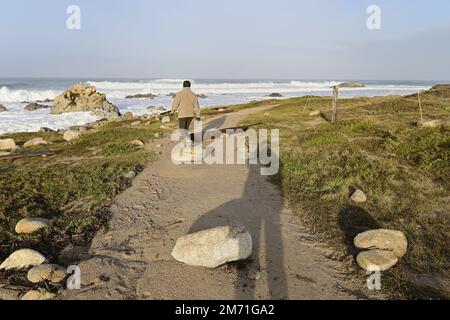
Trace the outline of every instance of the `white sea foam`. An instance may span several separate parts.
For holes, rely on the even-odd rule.
[[[17,90],[12,90],[5,86],[0,88],[0,101],[1,103],[31,101],[35,101],[49,99],[53,99],[59,92],[52,90],[25,90],[21,89]]]

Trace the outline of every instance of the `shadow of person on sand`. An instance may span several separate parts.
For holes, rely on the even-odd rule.
[[[248,299],[286,299],[288,295],[287,281],[283,263],[283,241],[281,231],[280,214],[284,206],[279,196],[277,201],[271,200],[269,195],[258,192],[265,189],[260,187],[266,182],[266,177],[261,176],[260,165],[248,165],[248,175],[242,195],[239,199],[232,200],[206,213],[196,220],[190,228],[189,233],[193,233],[215,227],[235,225],[244,226],[251,235],[253,246],[252,255],[245,261],[231,263],[227,266],[237,268],[237,278],[235,282],[235,299],[241,300]],[[209,124],[208,128],[218,128],[220,123],[219,118],[215,123]],[[258,290],[259,285],[266,282],[268,290]]]

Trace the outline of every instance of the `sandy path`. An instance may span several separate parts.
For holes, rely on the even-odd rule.
[[[161,159],[153,163],[134,180],[132,187],[117,197],[111,209],[112,216],[108,229],[97,234],[89,250],[89,258],[80,264],[83,289],[79,291],[65,291],[60,298],[67,299],[292,299],[356,299],[356,291],[345,282],[338,263],[325,257],[327,249],[315,241],[314,237],[305,230],[285,206],[277,189],[259,174],[259,167],[243,165],[215,166],[200,165],[176,166],[170,160],[172,142],[167,138],[158,142],[164,145]],[[231,264],[212,270],[187,266],[175,261],[170,254],[177,238],[187,233],[230,223],[245,225],[252,235],[254,243],[254,251],[248,262]],[[254,112],[260,112],[270,107],[262,107],[214,117],[208,121],[208,127],[230,127],[236,125],[239,119]],[[260,279],[251,280],[248,273],[260,269]]]

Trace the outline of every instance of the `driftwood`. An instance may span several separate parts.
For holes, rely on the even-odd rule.
[[[37,157],[42,156],[50,156],[56,154],[56,152],[52,151],[35,151],[37,152],[32,152],[20,154],[10,155],[6,156],[2,156],[0,157],[0,161],[5,160],[15,160],[23,158]]]

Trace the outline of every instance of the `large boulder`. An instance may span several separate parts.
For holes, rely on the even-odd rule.
[[[71,112],[92,112],[97,115],[100,112],[109,118],[120,116],[120,113],[117,107],[107,101],[105,94],[97,92],[95,87],[91,86],[86,87],[82,84],[78,84],[65,91],[54,99],[53,105],[51,110],[51,114],[59,114]]]
[[[44,256],[38,252],[30,249],[21,249],[12,253],[0,266],[0,270],[21,269],[33,266],[41,265],[45,260]]]
[[[49,281],[53,283],[58,283],[65,279],[66,275],[66,270],[62,267],[58,265],[54,264],[41,264],[43,265],[36,266],[30,269],[27,274],[27,278],[30,282],[34,283],[38,283],[44,281]]]
[[[244,227],[234,227],[226,226],[224,227],[219,227],[184,236],[178,239],[172,253],[173,258],[178,261],[193,266],[199,266],[203,267],[214,268],[231,261],[245,260],[252,254],[252,237]]]
[[[364,252],[359,253],[356,260],[359,266],[365,270],[370,271],[385,271],[395,265],[398,261],[397,257],[390,251],[385,250],[381,250],[375,249],[377,250],[362,251]]]
[[[4,107],[4,106],[0,104],[0,112],[4,112],[7,111],[6,107]]]
[[[16,149],[16,145],[13,139],[0,139],[0,151],[7,151]]]
[[[406,254],[407,248],[407,240],[403,232],[399,231],[382,229],[372,230],[364,232],[360,234],[355,237],[354,242],[355,246],[360,249],[378,249],[390,251],[397,257],[402,257]]]
[[[48,145],[49,143],[41,137],[36,137],[24,143],[24,147],[26,148],[41,145]]]
[[[17,223],[15,227],[15,232],[19,234],[28,234],[33,233],[41,229],[45,228],[49,226],[50,222],[48,219],[40,218],[24,218]]]

